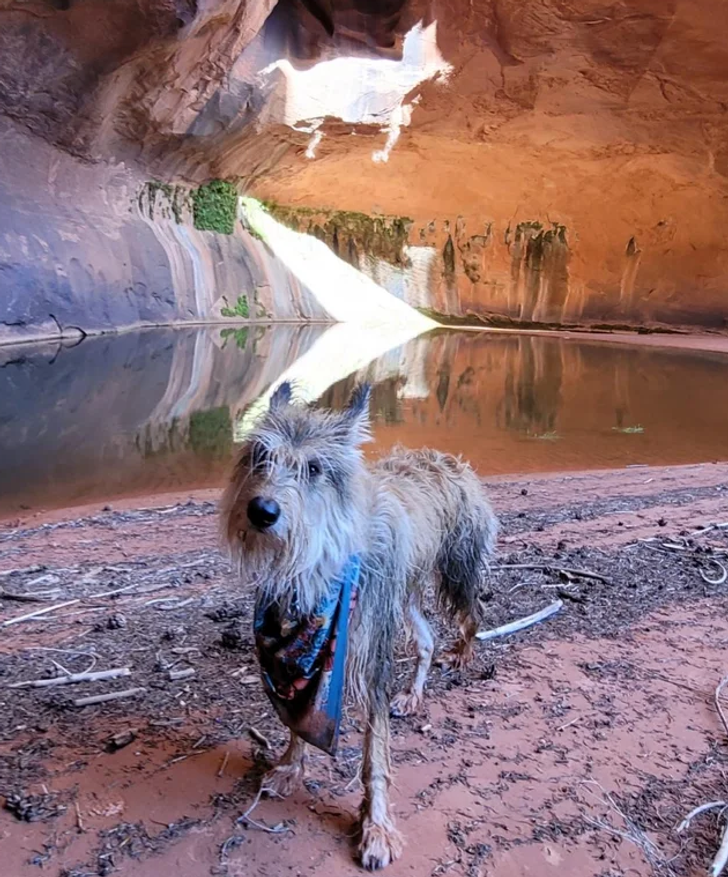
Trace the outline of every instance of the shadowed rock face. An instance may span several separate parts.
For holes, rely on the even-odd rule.
[[[372,241],[370,259],[356,235],[345,240],[327,228],[333,248],[409,302],[448,315],[518,323],[726,327],[728,184],[728,7],[691,0],[641,0],[608,6],[584,0],[278,0],[0,0],[0,199],[0,340],[19,333],[42,334],[75,325],[86,331],[139,323],[215,317],[220,295],[199,292],[199,265],[228,297],[279,284],[281,272],[247,235],[221,236],[139,216],[134,205],[147,180],[198,184],[213,178],[236,179],[240,187],[285,207],[334,214],[406,218],[409,236],[401,259],[377,259],[388,241]],[[271,316],[306,320],[322,316],[290,277],[272,295]]]

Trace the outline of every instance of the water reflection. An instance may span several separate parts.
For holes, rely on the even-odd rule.
[[[506,357],[508,361],[505,370],[505,391],[497,419],[508,429],[513,429],[535,436],[555,435],[557,417],[560,407],[564,365],[564,344],[533,344],[534,337],[522,337],[507,350]]]
[[[484,474],[620,466],[637,463],[684,463],[728,458],[728,407],[716,403],[724,396],[728,359],[718,354],[608,344],[552,337],[449,332],[439,331],[399,344],[396,338],[355,339],[339,327],[281,326],[273,328],[161,330],[88,340],[71,349],[52,345],[0,350],[0,514],[9,515],[24,507],[52,507],[138,494],[220,485],[242,428],[282,375],[309,381],[328,405],[342,405],[357,380],[372,381],[376,444],[382,449],[399,442],[413,446],[426,444],[469,456]]]

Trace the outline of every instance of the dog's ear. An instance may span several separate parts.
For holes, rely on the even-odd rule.
[[[285,381],[278,387],[270,398],[269,407],[271,411],[276,411],[285,407],[290,403],[292,396],[292,387],[290,382]]]
[[[356,419],[363,417],[368,419],[371,394],[371,385],[368,383],[364,383],[357,386],[352,393],[346,410],[350,417]]]
[[[354,429],[358,441],[367,441],[369,438],[369,428],[370,422],[369,409],[371,394],[371,385],[366,382],[357,386],[354,390],[351,396],[348,404],[344,412],[346,420]]]

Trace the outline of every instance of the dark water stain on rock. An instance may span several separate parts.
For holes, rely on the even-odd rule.
[[[511,315],[528,323],[539,322],[552,324],[562,322],[569,289],[568,266],[570,255],[565,226],[553,222],[551,229],[545,229],[539,221],[521,222],[516,226],[511,249],[511,286],[508,297],[508,308]],[[506,243],[510,241],[509,231],[506,233]]]

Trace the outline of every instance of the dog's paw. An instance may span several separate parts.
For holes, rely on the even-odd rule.
[[[392,716],[397,717],[404,717],[417,714],[422,709],[423,700],[423,696],[413,691],[406,690],[398,693],[392,700],[390,710]]]
[[[280,764],[268,772],[264,775],[261,784],[261,791],[274,796],[286,797],[293,793],[302,784],[304,777],[304,766],[300,763],[294,763],[292,764]]]
[[[362,820],[361,833],[361,840],[359,846],[359,854],[362,866],[367,870],[372,871],[379,870],[386,867],[401,856],[403,848],[403,838],[388,818],[384,824],[373,823],[370,818],[366,817]]]
[[[468,666],[472,661],[474,657],[474,650],[470,644],[461,643],[457,643],[452,649],[442,652],[439,656],[436,663],[440,666],[449,668],[455,670],[461,670]]]

